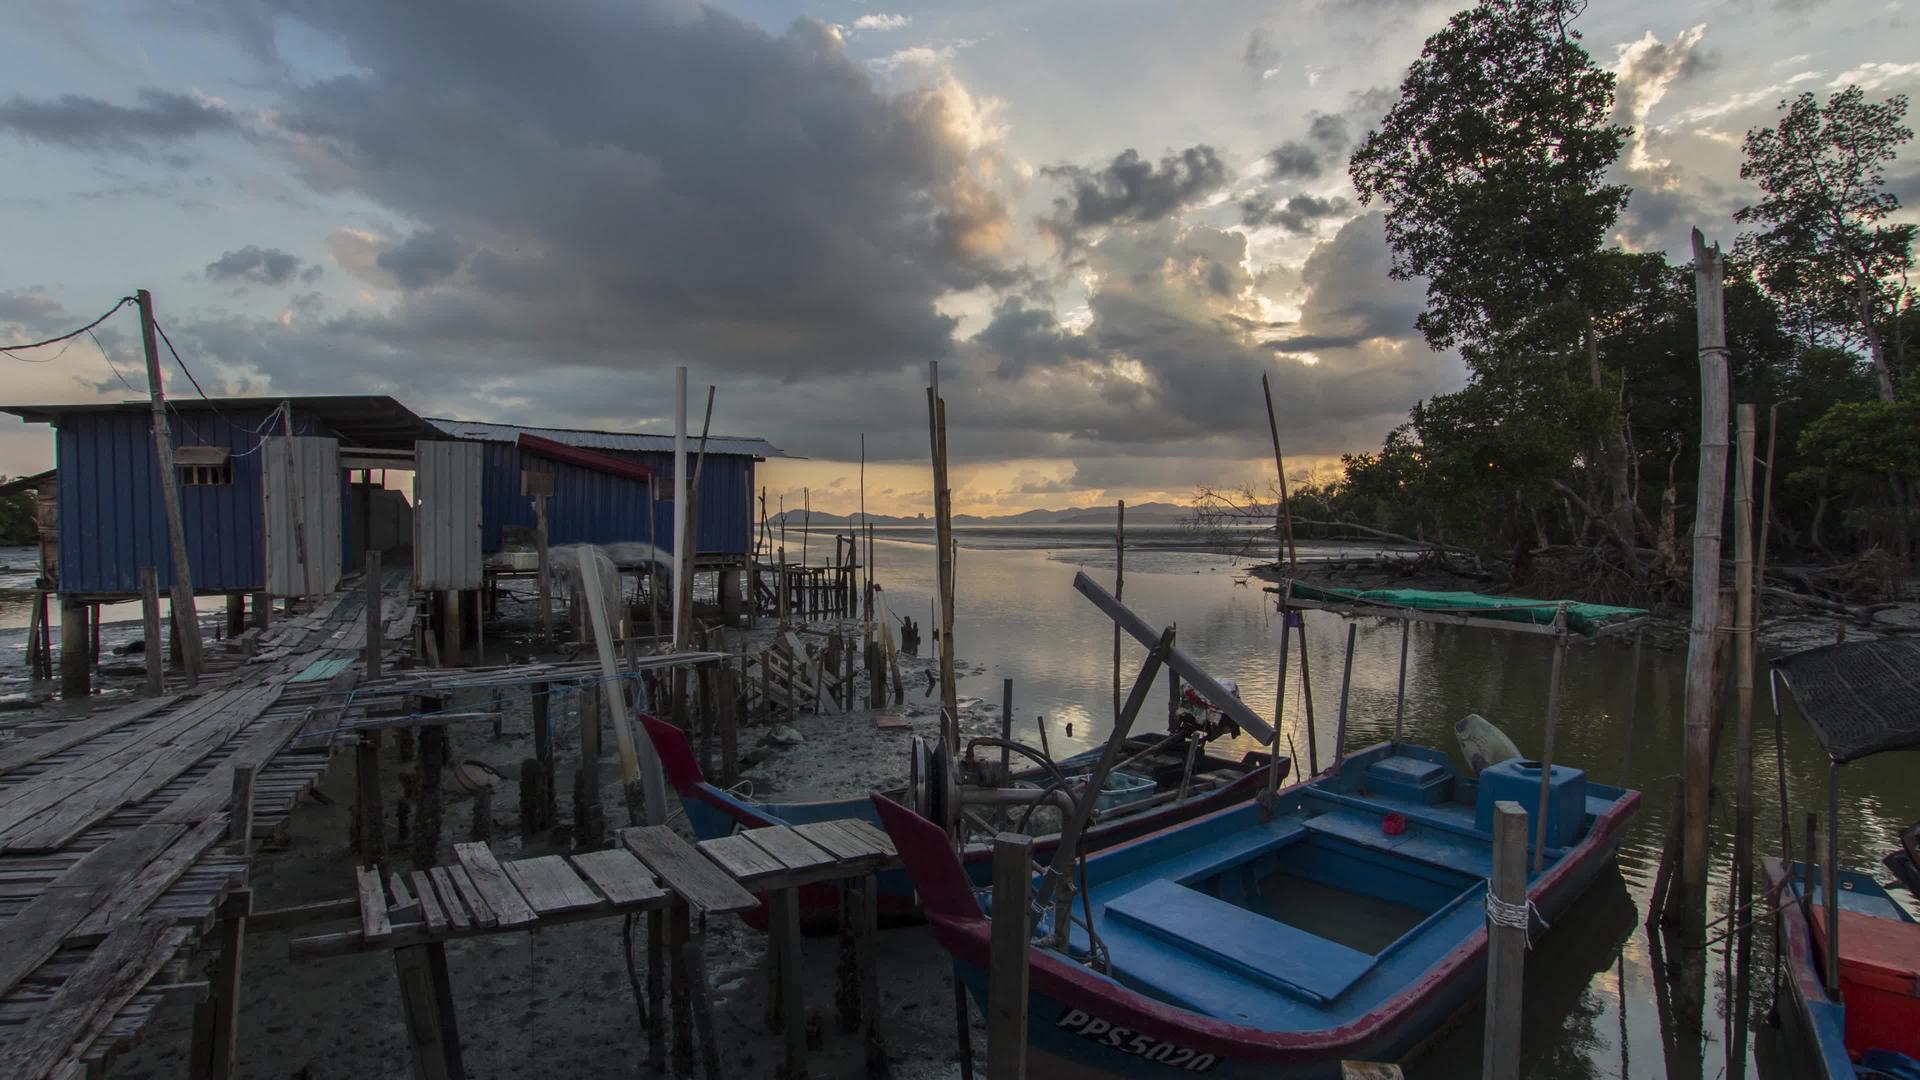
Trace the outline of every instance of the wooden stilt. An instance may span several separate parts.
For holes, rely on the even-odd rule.
[[[798,889],[789,887],[774,893],[773,920],[769,927],[773,937],[770,952],[778,952],[779,996],[785,1047],[785,1080],[803,1080],[807,1075],[806,1015],[802,994]]]
[[[464,1080],[465,1075],[443,942],[404,947],[393,950],[416,1080]]]
[[[69,594],[62,594],[60,599],[61,621],[61,640],[60,644],[62,696],[68,698],[86,698],[91,692],[91,661],[88,655],[89,647],[87,609],[84,603]]]
[[[233,1076],[237,1051],[239,998],[247,917],[251,910],[251,891],[239,889],[228,894],[221,904],[220,953],[210,984],[208,999],[195,1006],[193,1021],[194,1039],[191,1051],[190,1074],[197,1080],[226,1080]]]
[[[694,1051],[691,991],[691,974],[686,963],[684,951],[690,940],[690,913],[686,904],[676,904],[668,913],[669,931],[668,942],[671,976],[671,1058],[673,1074],[677,1077],[692,1077],[694,1070]]]
[[[271,621],[271,611],[272,601],[270,595],[263,591],[251,593],[250,606],[250,612],[254,628],[261,631],[269,629]]]
[[[1522,1013],[1522,986],[1528,929],[1491,918],[1489,924],[1489,955],[1483,1045],[1483,1080],[1516,1080],[1520,1075],[1520,1036]],[[1526,853],[1527,813],[1517,802],[1502,800],[1495,805],[1493,878],[1488,885],[1493,902],[1526,911]]]
[[[144,655],[147,691],[153,695],[165,692],[164,664],[160,644],[160,619],[156,567],[144,567],[140,570],[144,640]]]
[[[366,864],[387,870],[384,815],[379,772],[379,734],[377,730],[361,733],[355,752],[357,798],[356,805],[357,826],[356,847]]]
[[[382,587],[382,553],[377,550],[367,550],[364,555],[363,562],[365,582],[365,678],[370,681],[381,677],[382,650],[384,626],[382,619],[383,594]]]
[[[229,638],[238,637],[246,629],[245,593],[228,593],[225,598],[226,617],[225,624],[225,635]]]
[[[654,1072],[663,1072],[666,1067],[666,980],[667,972],[666,949],[667,917],[664,911],[655,909],[647,912],[648,942],[647,979],[649,1060]]]

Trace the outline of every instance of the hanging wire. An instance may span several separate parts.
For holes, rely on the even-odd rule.
[[[66,350],[44,360],[36,360],[12,355],[14,351],[33,349],[67,341],[89,332],[104,322],[127,304],[134,302],[134,296],[123,296],[118,302],[101,315],[89,323],[79,328],[44,340],[21,344],[0,346],[0,353],[4,353],[16,360],[27,363],[49,363],[59,358]]]
[[[133,393],[140,394],[140,390],[131,383],[114,363],[111,357],[104,348],[90,327],[86,332],[93,341],[105,361],[122,383]]]

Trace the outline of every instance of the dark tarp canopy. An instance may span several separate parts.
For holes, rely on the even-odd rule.
[[[1890,750],[1920,749],[1920,639],[1892,638],[1880,640],[1835,644],[1800,652],[1778,661],[1776,667],[1784,675],[1793,697],[1824,749],[1835,762],[1843,763]]]

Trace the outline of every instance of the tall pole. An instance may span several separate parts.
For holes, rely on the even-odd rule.
[[[1116,545],[1116,567],[1114,597],[1116,601],[1123,599],[1125,542],[1124,537],[1124,519],[1125,505],[1124,500],[1119,500],[1117,506]],[[1117,623],[1113,626],[1112,669],[1112,694],[1113,716],[1117,723],[1121,708],[1121,629]]]
[[[1297,574],[1297,550],[1295,546],[1284,464],[1277,432],[1277,423],[1268,374],[1262,373],[1263,392],[1269,423],[1270,433],[1278,478],[1279,504],[1276,519],[1276,528],[1280,545],[1280,561],[1287,562],[1289,576]]]
[[[1734,474],[1735,584],[1735,611],[1733,633],[1736,651],[1736,715],[1737,787],[1734,872],[1729,904],[1733,914],[1729,925],[1740,926],[1740,909],[1751,880],[1753,809],[1752,707],[1755,686],[1753,485],[1757,427],[1756,407],[1749,402],[1737,406],[1738,460]]]
[[[1729,415],[1729,378],[1722,295],[1724,264],[1718,245],[1709,246],[1697,228],[1692,235],[1696,284],[1699,369],[1701,381],[1700,447],[1692,558],[1692,609],[1686,682],[1682,782],[1683,794],[1681,882],[1688,941],[1695,944],[1704,933],[1704,904],[1707,882],[1715,658],[1720,638],[1721,610],[1720,584],[1721,526],[1727,468]]]
[[[870,547],[863,542],[863,536],[869,532],[865,499],[864,473],[866,460],[865,438],[864,431],[860,436],[859,494],[860,529],[854,533],[856,558],[862,567],[863,640],[871,633],[872,609]]]
[[[152,425],[173,565],[171,587],[172,617],[181,642],[181,656],[188,686],[197,686],[202,666],[202,646],[181,512],[174,451],[166,409],[157,345],[152,298],[147,289],[136,291],[152,406]]]
[[[958,752],[957,689],[954,662],[953,626],[954,584],[951,526],[951,493],[948,487],[947,450],[945,439],[944,404],[939,395],[937,361],[930,363],[930,383],[927,392],[933,465],[937,552],[937,591],[939,596],[941,689],[944,714],[942,728],[950,753]]]
[[[676,650],[683,645],[681,638],[683,591],[681,585],[687,565],[684,541],[686,529],[686,481],[687,367],[681,366],[675,369],[675,418],[674,441],[674,532],[675,548],[673,554],[673,646]]]

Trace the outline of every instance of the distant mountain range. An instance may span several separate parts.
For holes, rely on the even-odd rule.
[[[1117,519],[1114,506],[1056,509],[1037,509],[1005,516],[955,515],[952,522],[957,526],[1004,525],[1113,525]],[[1149,502],[1127,506],[1126,517],[1129,524],[1150,525],[1181,524],[1193,516],[1193,508],[1162,502]],[[783,519],[790,530],[810,521],[811,529],[853,528],[859,513],[844,515],[814,510],[809,517],[806,511],[790,509],[783,514],[771,515],[770,522],[777,526]],[[868,519],[876,526],[933,526],[933,516],[899,517],[872,513]]]

